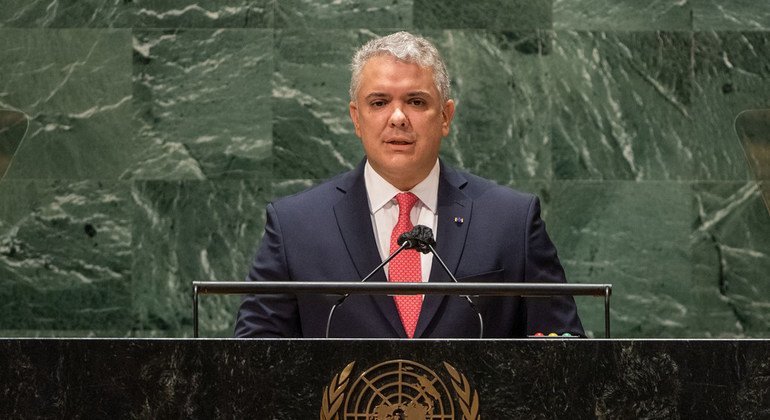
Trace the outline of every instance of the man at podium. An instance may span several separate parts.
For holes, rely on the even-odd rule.
[[[565,282],[565,274],[540,216],[539,198],[452,168],[438,158],[442,138],[448,135],[455,111],[446,67],[434,44],[404,31],[366,42],[352,57],[349,113],[366,156],[356,168],[306,191],[268,204],[265,233],[247,278],[252,281],[360,281],[399,247],[398,236],[420,224],[435,231],[436,251],[460,282]],[[484,338],[523,337],[538,334],[583,335],[583,329],[572,297],[535,298],[503,297],[480,297],[474,299],[478,314],[465,298],[453,296],[379,296],[353,295],[338,307],[330,324],[330,337],[438,338],[479,337],[479,313],[484,322]],[[238,313],[234,334],[238,337],[325,337],[329,312],[338,298],[324,295],[266,295],[245,297]],[[431,255],[405,249],[367,281],[416,282],[444,282],[453,281]]]

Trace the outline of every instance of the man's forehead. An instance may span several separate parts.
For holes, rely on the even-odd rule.
[[[432,90],[436,90],[433,69],[422,67],[417,64],[399,60],[394,57],[375,57],[367,61],[361,74],[360,85],[361,93],[367,95],[373,93],[386,93],[398,89],[413,95],[437,94]],[[409,67],[404,69],[401,65]]]
[[[440,101],[442,96],[437,84],[433,68],[423,67],[418,64],[403,60],[389,54],[380,54],[367,59],[357,78],[354,97],[359,100],[368,100],[380,98],[408,98],[420,97],[426,100],[433,100]]]

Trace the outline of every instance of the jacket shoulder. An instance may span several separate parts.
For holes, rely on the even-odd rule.
[[[534,194],[516,189],[507,186],[501,185],[494,181],[466,172],[459,172],[466,180],[467,182],[462,189],[464,193],[475,200],[485,201],[490,200],[528,206],[531,202],[537,198]]]
[[[350,181],[351,177],[355,177],[354,170],[337,175],[332,178],[311,186],[299,192],[277,198],[270,203],[275,210],[280,213],[289,213],[298,212],[306,214],[308,210],[314,210],[318,211],[324,208],[329,208],[341,198],[346,193],[338,187],[345,184]]]

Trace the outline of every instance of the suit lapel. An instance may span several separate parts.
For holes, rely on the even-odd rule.
[[[337,224],[348,252],[355,266],[360,278],[364,277],[382,262],[378,251],[372,226],[363,172],[365,160],[354,169],[354,170],[343,176],[337,184],[337,188],[345,194],[341,200],[335,204],[334,209]],[[378,295],[370,297],[393,328],[395,333],[401,337],[406,337],[394,300],[391,296]],[[387,280],[383,270],[379,270],[368,282],[386,282]]]
[[[445,165],[441,161],[440,177],[438,191],[437,213],[438,217],[436,237],[437,241],[436,250],[451,272],[455,274],[465,245],[472,208],[472,200],[461,191],[467,181],[462,175]],[[426,295],[423,304],[414,337],[420,337],[436,315],[439,308],[447,296],[437,295]],[[442,268],[440,263],[434,257],[428,282],[448,282],[452,281]]]

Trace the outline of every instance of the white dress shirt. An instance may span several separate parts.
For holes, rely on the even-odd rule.
[[[390,242],[392,231],[398,220],[399,210],[395,196],[402,192],[388,182],[373,169],[367,160],[365,166],[364,175],[372,224],[378,249],[382,260],[386,259],[390,254]],[[413,226],[419,224],[432,228],[435,240],[438,217],[437,212],[437,200],[440,166],[438,160],[426,178],[409,191],[417,196],[418,200],[411,211],[410,216]],[[433,257],[431,253],[421,254],[421,273],[423,282],[427,282],[429,278]],[[387,277],[389,266],[385,265],[385,272]]]

